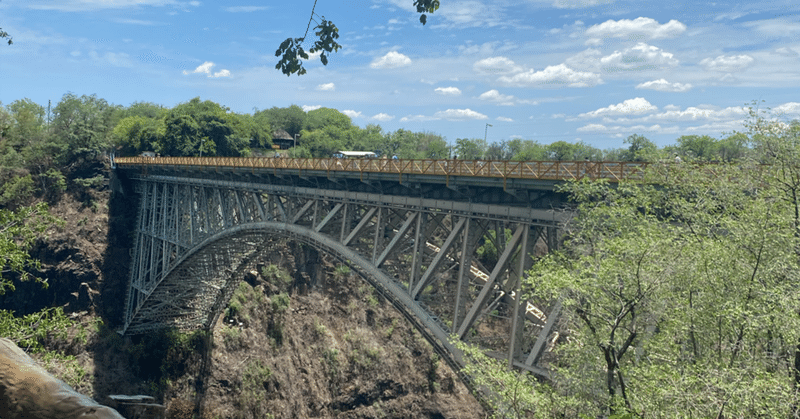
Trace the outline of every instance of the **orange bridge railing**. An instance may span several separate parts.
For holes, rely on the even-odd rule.
[[[464,176],[510,179],[508,178],[554,180],[575,180],[583,178],[604,179],[615,182],[625,179],[641,179],[648,163],[642,162],[545,161],[448,160],[423,159],[419,160],[393,159],[345,159],[331,158],[313,159],[265,157],[137,157],[114,157],[114,164],[118,166],[158,165],[274,169],[306,171],[378,173],[425,175]]]

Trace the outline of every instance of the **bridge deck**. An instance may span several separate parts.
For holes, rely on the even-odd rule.
[[[513,179],[548,180],[552,181],[589,179],[606,179],[612,182],[617,182],[624,179],[640,179],[648,163],[642,162],[545,161],[446,160],[424,159],[420,160],[400,159],[341,159],[333,158],[311,159],[289,158],[231,157],[138,157],[116,157],[113,164],[120,166],[145,166],[149,165],[254,169],[268,169],[288,171],[336,172],[374,173],[399,175],[401,182],[404,175],[426,175]]]

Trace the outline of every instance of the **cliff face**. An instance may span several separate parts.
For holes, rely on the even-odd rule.
[[[105,188],[85,195],[67,194],[52,207],[55,214],[65,219],[66,227],[51,234],[50,240],[39,245],[34,252],[43,262],[50,286],[43,291],[37,284],[21,284],[17,291],[0,299],[0,308],[29,312],[50,306],[65,306],[87,337],[83,342],[45,342],[52,348],[73,356],[85,374],[71,385],[104,404],[110,394],[150,394],[167,405],[167,417],[180,418],[292,418],[317,417],[364,418],[378,417],[417,418],[471,418],[486,417],[480,405],[416,330],[386,301],[366,283],[329,261],[329,257],[287,242],[240,286],[226,311],[209,335],[171,335],[120,337],[113,332],[120,324],[128,275],[128,264],[136,202],[127,201]],[[47,368],[59,377],[69,370],[61,364],[49,362]]]

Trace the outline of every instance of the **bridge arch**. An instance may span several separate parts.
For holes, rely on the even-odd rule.
[[[557,316],[545,314],[530,303],[519,300],[521,278],[532,262],[529,256],[536,242],[550,248],[557,239],[557,226],[566,215],[542,207],[495,204],[451,199],[465,191],[440,192],[429,186],[393,188],[392,193],[374,193],[375,183],[341,184],[316,178],[301,185],[280,184],[276,179],[257,183],[251,174],[215,178],[138,173],[130,178],[140,200],[123,333],[143,333],[168,326],[186,330],[210,326],[226,305],[237,283],[274,241],[266,238],[284,237],[314,247],[343,261],[392,302],[433,344],[448,361],[458,364],[461,356],[450,341],[451,335],[480,345],[514,366],[545,376],[547,372],[536,365]],[[477,258],[477,248],[489,237],[498,249],[497,261],[483,268]]]
[[[173,316],[156,318],[160,327],[175,327],[181,329],[208,328],[213,326],[229,302],[238,283],[242,281],[245,274],[254,268],[275,245],[273,238],[284,238],[307,245],[332,256],[349,267],[385,297],[432,345],[437,352],[453,367],[463,366],[461,353],[450,340],[452,335],[443,324],[411,298],[402,284],[390,277],[357,252],[338,241],[306,227],[275,222],[257,222],[230,228],[208,238],[186,253],[164,276],[139,307],[144,310],[158,310],[167,304],[180,309],[171,312]],[[127,327],[128,332],[151,329],[152,318],[144,313],[138,313]],[[206,270],[201,267],[217,266],[223,259],[230,269],[216,270]],[[186,288],[186,281],[196,282],[194,287]],[[176,290],[189,290],[192,292],[176,292]],[[187,313],[196,314],[187,318]]]

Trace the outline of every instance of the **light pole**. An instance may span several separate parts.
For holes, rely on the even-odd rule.
[[[485,131],[484,143],[486,143],[488,131],[488,127],[492,127],[494,125],[487,123],[486,122]]]
[[[297,138],[299,134],[295,134],[294,137],[294,143],[293,148],[297,147],[296,146],[296,144]]]

